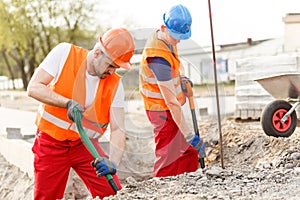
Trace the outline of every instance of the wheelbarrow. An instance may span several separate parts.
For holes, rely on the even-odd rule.
[[[269,94],[276,99],[266,105],[262,112],[261,119],[261,124],[262,128],[266,135],[276,137],[288,137],[292,135],[296,128],[298,119],[296,111],[297,106],[300,104],[300,73],[286,73],[269,77],[261,78],[256,80]]]

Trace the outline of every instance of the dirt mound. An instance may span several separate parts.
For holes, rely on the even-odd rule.
[[[216,130],[217,124],[212,120],[200,123],[200,129],[208,145],[206,163],[208,166],[204,170],[200,169],[193,173],[184,174],[173,177],[155,178],[143,181],[137,181],[132,177],[127,178],[124,188],[114,197],[105,198],[110,200],[120,199],[124,200],[139,199],[157,199],[161,200],[186,199],[190,200],[203,199],[263,199],[267,200],[272,199],[290,199],[294,200],[298,199],[300,190],[298,186],[300,183],[300,160],[299,129],[289,138],[275,138],[266,136],[261,129],[259,121],[237,121],[230,119],[225,119],[222,126],[224,164],[224,168],[221,167],[220,160],[220,147]]]

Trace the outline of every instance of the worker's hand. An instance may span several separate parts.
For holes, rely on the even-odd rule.
[[[192,146],[193,146],[194,149],[197,150],[200,158],[204,158],[206,156],[205,151],[205,144],[198,135],[194,135],[192,139],[189,140],[189,144]]]
[[[112,175],[116,173],[116,168],[115,164],[108,159],[106,158],[97,158],[91,163],[95,170],[98,177],[105,176],[105,175],[110,174]]]
[[[75,116],[74,109],[77,108],[77,109],[80,113],[82,118],[82,114],[84,111],[83,107],[77,102],[73,100],[71,100],[67,102],[67,106],[68,112],[67,114],[69,119],[73,121],[74,123],[75,121]]]
[[[181,86],[183,92],[186,93],[187,93],[187,89],[186,82],[187,80],[192,88],[193,87],[193,83],[188,77],[184,76],[180,76]]]

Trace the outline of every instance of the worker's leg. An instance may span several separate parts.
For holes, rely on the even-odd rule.
[[[177,170],[177,174],[181,174],[187,172],[193,172],[197,170],[199,166],[198,157],[198,153],[193,147],[189,145],[187,149],[181,154],[179,159],[177,161],[177,166],[178,166]],[[183,136],[179,139],[180,146],[186,146],[187,143],[183,135],[181,134],[179,134]]]
[[[34,183],[34,199],[39,200],[45,200],[62,199],[64,196],[64,192],[68,178],[70,167],[68,156],[68,151],[69,149],[65,143],[54,139],[45,133],[37,130],[36,138],[32,150],[34,154],[34,174],[35,178]]]
[[[100,177],[101,178],[97,177],[95,169],[91,166],[91,163],[94,159],[84,146],[84,144],[80,143],[82,144],[72,147],[70,153],[72,156],[72,167],[74,170],[83,181],[93,197],[95,199],[98,195],[101,199],[107,196],[114,195],[115,193],[104,176]],[[98,140],[92,140],[93,143],[98,152],[101,157],[107,157],[107,155],[105,155],[98,142]],[[117,185],[119,189],[121,189],[121,185],[118,179],[117,175],[113,175],[113,178]]]
[[[182,134],[179,130],[176,124],[173,120],[170,112],[156,112],[147,111],[147,115],[150,121],[154,127],[155,140],[156,148],[155,150],[156,158],[154,165],[154,176],[158,177],[167,176],[172,176],[180,174],[185,172],[189,172],[196,171],[198,166],[197,159],[198,156],[196,151],[188,144]]]

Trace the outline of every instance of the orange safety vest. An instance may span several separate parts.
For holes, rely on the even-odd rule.
[[[81,104],[84,108],[86,96],[86,87],[85,83],[86,69],[86,56],[88,51],[82,48],[72,45],[70,51],[59,78],[54,85],[49,86],[53,91],[66,97],[74,100]],[[98,87],[93,103],[87,108],[86,108],[82,118],[83,128],[89,137],[99,137],[99,135],[104,133],[108,125],[110,117],[110,107],[119,84],[120,76],[116,73],[100,81]],[[36,124],[38,129],[46,133],[52,137],[60,141],[69,140],[74,141],[80,138],[75,123],[68,119],[67,114],[67,109],[48,105],[46,104],[42,104],[39,109],[36,119]]]
[[[186,102],[186,97],[182,91],[180,83],[180,61],[178,57],[177,50],[176,46],[172,46],[174,54],[174,56],[171,51],[168,47],[165,42],[157,38],[157,30],[147,42],[143,51],[140,72],[139,76],[141,85],[140,89],[140,93],[143,98],[144,102],[144,106],[146,110],[154,111],[158,111],[169,110],[162,95],[158,85],[157,80],[154,75],[147,63],[147,57],[159,57],[163,58],[169,62],[171,66],[171,76],[174,86],[176,93],[176,98],[182,106]]]

